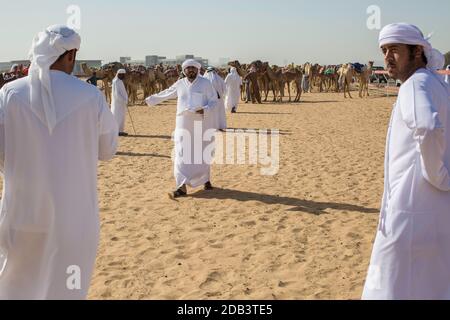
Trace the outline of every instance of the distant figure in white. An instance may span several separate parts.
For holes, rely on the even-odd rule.
[[[225,101],[226,86],[224,81],[217,73],[216,69],[212,67],[208,67],[206,72],[203,77],[209,80],[212,84],[217,93],[218,101],[216,108],[213,109],[214,119],[215,117],[215,123],[214,127],[219,130],[222,131],[227,128],[226,120]]]
[[[231,111],[231,113],[236,113],[241,96],[241,92],[242,80],[237,71],[235,67],[231,67],[230,72],[227,76],[225,80],[226,88],[226,94],[225,103],[227,110]]]
[[[95,262],[99,237],[99,214],[97,192],[97,160],[109,160],[115,155],[117,144],[117,125],[102,93],[95,87],[71,76],[81,41],[78,33],[64,26],[50,26],[34,38],[31,50],[31,65],[29,76],[7,84],[0,91],[0,169],[3,173],[4,185],[0,218],[0,299],[86,299]]]
[[[176,127],[174,136],[175,144],[175,153],[174,174],[176,181],[176,191],[169,194],[172,199],[185,196],[187,195],[186,185],[195,188],[204,184],[204,190],[211,190],[212,186],[210,180],[210,168],[214,152],[214,137],[215,133],[214,124],[214,109],[218,103],[217,93],[209,80],[199,75],[201,64],[190,58],[183,63],[182,68],[185,78],[179,80],[169,88],[158,94],[152,95],[145,100],[149,106],[153,106],[170,99],[174,99],[178,97],[176,123]]]
[[[126,75],[126,69],[121,69],[117,71],[116,77],[113,79],[112,86],[112,101],[111,110],[118,124],[119,128],[119,136],[125,136],[129,135],[125,132],[125,124],[126,114],[128,106],[128,95],[123,81]]]
[[[450,85],[450,76],[448,73],[445,77],[445,82]],[[450,65],[449,65],[446,67],[446,71],[449,72],[450,72]]]
[[[383,52],[386,66],[390,77],[402,81],[397,101],[394,106],[388,131],[385,160],[385,185],[379,227],[374,245],[369,269],[363,293],[363,299],[389,300],[450,299],[450,101],[450,88],[436,71],[444,66],[443,54],[434,49],[418,28],[410,24],[399,23],[386,26],[380,33],[379,44]]]

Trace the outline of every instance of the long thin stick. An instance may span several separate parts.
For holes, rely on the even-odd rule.
[[[133,119],[132,118],[131,113],[128,107],[128,104],[127,106],[127,110],[132,124],[133,130],[135,135],[137,135],[134,125]]]

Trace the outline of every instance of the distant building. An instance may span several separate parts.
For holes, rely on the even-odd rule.
[[[190,59],[194,59],[200,63],[203,67],[207,67],[209,62],[208,59],[205,59],[201,57],[196,57],[193,55],[180,55],[176,56],[176,59],[167,59],[160,61],[161,63],[172,66],[175,66],[179,64],[181,65],[185,60]]]
[[[184,61],[188,59],[193,59],[196,57],[193,55],[178,55],[177,57],[176,55],[176,60],[180,61]]]
[[[138,66],[145,65],[145,61],[143,60],[129,60],[127,63],[128,65],[133,66]]]
[[[162,63],[165,59],[166,61],[166,57],[154,55],[150,55],[145,57],[145,66],[149,67]]]
[[[226,67],[231,60],[230,58],[219,58],[218,65],[218,67]]]
[[[162,61],[160,62],[164,64],[164,65],[175,66],[179,63],[178,60],[174,59],[165,59]]]
[[[120,57],[120,63],[124,64],[129,63],[130,60],[131,62],[131,57]]]
[[[82,76],[87,76],[82,69],[81,65],[82,63],[86,63],[88,67],[93,68],[99,69],[102,65],[102,60],[76,60],[75,66],[74,68],[73,75],[84,77]]]

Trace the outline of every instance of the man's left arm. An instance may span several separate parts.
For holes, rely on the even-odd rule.
[[[419,83],[413,82],[412,87],[411,97],[413,97],[411,118],[414,120],[408,124],[413,126],[414,134],[414,138],[418,143],[418,150],[420,153],[420,159],[424,178],[436,188],[442,191],[450,191],[450,176],[449,169],[445,164],[445,155],[447,142],[446,139],[446,131],[450,129],[446,127],[448,122],[447,119],[448,115],[446,109],[439,113],[437,107],[431,98],[431,94],[423,84]]]
[[[208,85],[206,87],[207,104],[204,106],[204,110],[210,110],[216,107],[216,106],[218,102],[217,92],[216,91],[211,83],[208,83]]]

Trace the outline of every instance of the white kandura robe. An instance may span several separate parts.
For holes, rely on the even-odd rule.
[[[204,184],[210,180],[210,167],[214,150],[214,127],[215,119],[213,111],[217,104],[217,94],[210,81],[200,76],[192,83],[186,78],[180,79],[169,88],[158,94],[153,95],[145,99],[148,105],[153,106],[170,99],[174,99],[178,97],[177,107],[176,126],[174,137],[175,147],[174,172],[177,189],[185,184],[195,188]],[[186,148],[188,150],[183,150],[183,131],[190,132],[190,142]],[[194,113],[200,107],[204,107],[204,115]],[[208,154],[212,157],[203,157]],[[196,130],[199,134],[194,134]]]
[[[231,111],[234,107],[236,111],[241,97],[241,90],[242,80],[236,70],[232,70],[230,74],[228,74],[225,80],[226,88],[226,94],[225,103],[226,109],[230,111]]]
[[[214,127],[219,130],[227,128],[226,117],[225,104],[224,99],[225,101],[226,86],[224,81],[217,73],[213,72],[207,72],[204,76],[204,78],[208,79],[212,84],[218,95],[218,100],[216,108],[213,109],[215,119],[215,123]]]
[[[108,160],[114,156],[117,145],[117,125],[102,93],[96,88],[60,71],[51,71],[50,76],[53,95],[56,108],[56,126],[50,136],[48,128],[30,108],[30,76],[8,84],[0,90],[0,169],[3,174],[4,185],[2,198],[0,220],[0,299],[86,299],[95,262],[99,237],[99,218],[97,192],[97,160]],[[74,274],[70,266],[78,266],[80,270],[81,289],[70,290],[66,282],[77,285],[68,278]],[[36,106],[35,112],[43,112],[42,106]]]
[[[448,86],[444,84],[440,76],[425,69],[420,69],[401,86],[398,99],[394,107],[388,131],[385,166],[385,186],[379,227],[374,245],[362,299],[398,299],[450,299],[450,133],[450,91]]]
[[[125,128],[125,122],[127,109],[128,99],[128,95],[123,81],[116,77],[113,81],[112,86],[112,99],[111,110],[116,120],[119,127],[119,132],[124,132]]]

